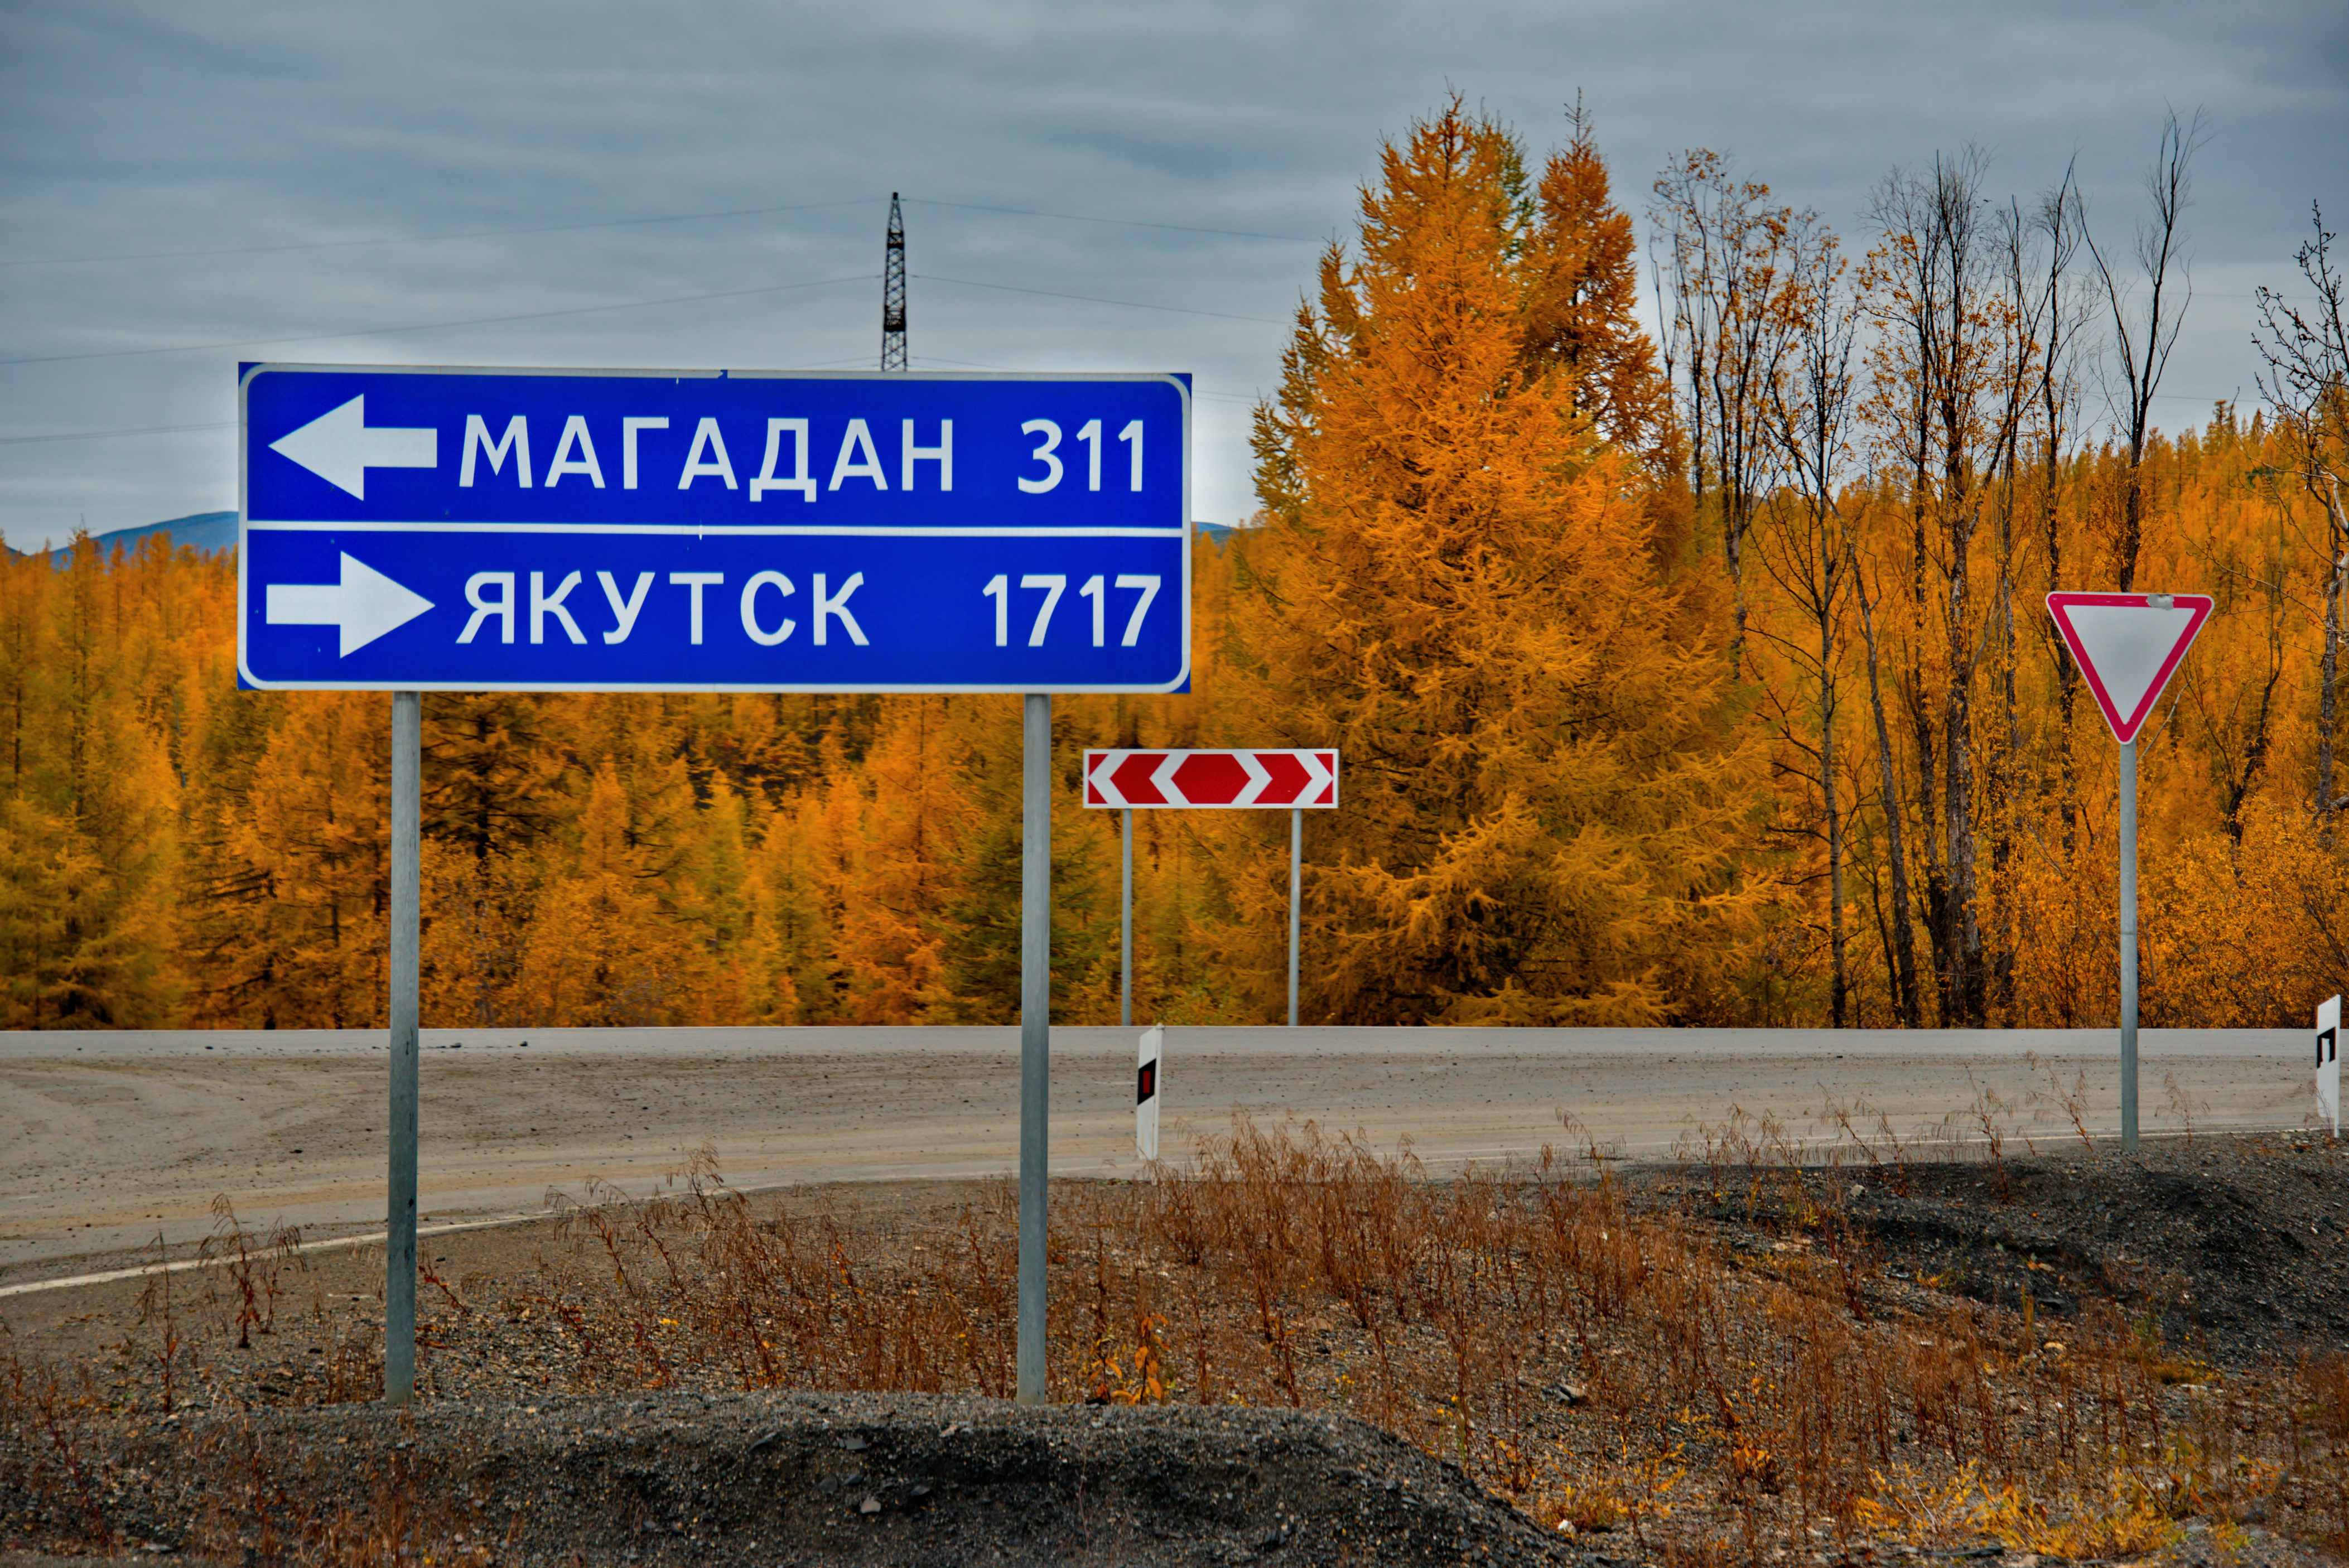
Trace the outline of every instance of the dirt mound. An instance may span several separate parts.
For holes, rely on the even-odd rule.
[[[405,1418],[371,1407],[285,1410],[152,1425],[128,1447],[150,1483],[108,1501],[118,1539],[234,1558],[268,1531],[281,1541],[336,1530],[347,1538],[409,1520],[442,1562],[521,1563],[1604,1563],[1554,1539],[1442,1460],[1351,1418],[1243,1408],[1018,1407],[994,1401],[916,1396],[667,1394],[637,1398],[566,1398],[525,1407],[433,1403]],[[299,1497],[305,1517],[270,1516]]]
[[[2166,1341],[2230,1366],[2333,1345],[2338,1324],[2349,1314],[2349,1150],[2319,1136],[2235,1135],[2147,1143],[2134,1156],[2103,1143],[2089,1150],[2072,1144],[1992,1161],[1846,1166],[1836,1171],[1805,1171],[1791,1188],[1782,1172],[1671,1172],[1660,1184],[1684,1196],[1710,1187],[1710,1218],[1785,1229],[1801,1220],[1816,1230],[1821,1212],[1847,1222],[1893,1274],[2002,1306],[2065,1318],[2086,1302],[2108,1302],[2134,1319],[2158,1325]]]

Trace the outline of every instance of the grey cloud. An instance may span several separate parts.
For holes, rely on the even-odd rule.
[[[2349,129],[2349,19],[2334,5],[1760,5],[1324,3],[769,5],[482,5],[479,0],[206,7],[91,0],[67,7],[0,4],[0,260],[419,235],[852,198],[863,205],[760,218],[234,257],[0,270],[0,358],[523,314],[875,273],[886,194],[1299,235],[1303,243],[1071,223],[911,203],[916,362],[1194,369],[1203,387],[1195,486],[1200,517],[1231,519],[1249,510],[1246,405],[1277,377],[1282,328],[953,286],[946,276],[1284,320],[1312,279],[1316,238],[1346,233],[1378,145],[1455,88],[1545,147],[1563,134],[1562,106],[1582,89],[1629,206],[1674,148],[1714,144],[1850,234],[1884,170],[1970,140],[1993,150],[1995,180],[2027,194],[2076,154],[2099,222],[2126,228],[2164,103],[2207,107],[2212,122],[2194,217],[2199,298],[2169,385],[2192,397],[2237,393],[2250,379],[2248,290],[2286,278],[2312,196],[2349,211],[2336,150]],[[238,357],[490,363],[789,366],[854,362],[876,351],[878,284],[865,281],[793,293],[430,333],[319,339],[279,347],[0,367],[0,435],[200,423],[230,418]],[[234,460],[228,431],[0,447],[0,530],[16,545],[233,503]],[[2164,406],[2175,423],[2203,412],[2184,397]]]

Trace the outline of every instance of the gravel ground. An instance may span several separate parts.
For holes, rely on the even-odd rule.
[[[382,1505],[388,1476],[399,1475],[424,1526],[414,1543],[425,1562],[661,1568],[667,1564],[1056,1564],[1143,1568],[1222,1564],[1571,1564],[1580,1568],[1648,1568],[1651,1560],[1624,1540],[1609,1552],[1552,1538],[1446,1463],[1353,1419],[1263,1410],[1022,1408],[999,1402],[914,1396],[770,1395],[555,1400],[530,1409],[442,1405],[405,1419],[366,1407],[162,1425],[125,1439],[142,1455],[148,1485],[111,1509],[125,1548],[101,1556],[0,1551],[0,1568],[112,1568],[169,1560],[203,1568],[262,1560],[264,1540],[284,1548],[336,1509]],[[2339,1568],[2340,1560],[2258,1527],[2220,1532],[2199,1521],[2147,1568]],[[305,1515],[263,1518],[221,1480],[261,1458],[305,1476]],[[1981,1544],[1842,1559],[1838,1565],[1963,1563],[1969,1568],[2050,1568],[2062,1561]]]
[[[2164,1568],[2337,1568],[2339,1560],[2325,1553],[2256,1528],[2223,1537],[2205,1523],[2189,1524],[2183,1539],[2153,1559]]]
[[[410,1418],[336,1399],[349,1361],[370,1372],[379,1322],[380,1254],[326,1253],[287,1275],[283,1328],[233,1349],[234,1300],[218,1269],[179,1277],[184,1325],[205,1343],[201,1375],[178,1392],[179,1414],[104,1416],[93,1438],[107,1460],[97,1505],[129,1555],[105,1560],[250,1563],[245,1547],[307,1541],[411,1511],[441,1563],[1636,1563],[1650,1556],[1625,1529],[1561,1538],[1422,1448],[1347,1417],[1226,1405],[1019,1407],[952,1396],[719,1392],[559,1394],[577,1371],[560,1337],[490,1305],[601,1259],[582,1235],[533,1226],[448,1237],[428,1250],[434,1344],[428,1398]],[[2137,1156],[2069,1141],[1976,1161],[1807,1169],[1651,1165],[1619,1172],[1635,1209],[1693,1218],[1763,1277],[1805,1250],[1857,1246],[1883,1320],[1929,1324],[1965,1299],[2054,1316],[2114,1311],[2158,1332],[2181,1356],[2258,1376],[2334,1342],[2349,1297],[2349,1155],[2320,1139],[2283,1134],[2153,1142]],[[150,1367],[108,1349],[157,1331],[136,1281],[8,1301],[0,1350],[91,1369],[93,1395],[112,1408],[159,1411]],[[843,1185],[793,1200],[845,1227],[859,1264],[920,1254],[975,1203],[984,1218],[1009,1204],[999,1183]],[[2215,1532],[2199,1523],[2155,1562],[2182,1568],[2309,1568],[2336,1560],[2259,1529]],[[77,1559],[9,1555],[8,1543],[57,1546],[86,1536],[60,1492],[13,1496],[0,1452],[0,1568],[39,1568]],[[1923,1553],[1881,1544],[1863,1563],[1971,1562],[2028,1568],[2040,1560],[1947,1539]],[[1579,1408],[1540,1417],[1560,1449],[1601,1463]],[[1768,1551],[1792,1567],[1832,1564],[1822,1542],[1793,1537]],[[1298,1325],[1315,1342],[1343,1336],[1342,1317]],[[312,1550],[315,1560],[387,1560]]]

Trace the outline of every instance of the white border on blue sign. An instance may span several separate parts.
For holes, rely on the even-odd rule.
[[[263,362],[247,366],[238,380],[238,472],[237,665],[241,684],[255,690],[312,690],[863,694],[1163,694],[1183,691],[1191,676],[1194,523],[1191,518],[1193,396],[1180,376],[1146,372],[1040,372],[657,369],[508,366],[453,366]],[[246,663],[248,531],[255,526],[269,531],[407,531],[864,536],[1062,537],[1164,537],[1170,530],[1102,528],[764,525],[477,523],[419,521],[253,523],[249,521],[247,388],[260,375],[276,373],[626,378],[647,380],[825,380],[1095,383],[1100,382],[1160,382],[1175,387],[1182,407],[1181,665],[1170,681],[1145,684],[733,683],[318,681],[259,680]]]

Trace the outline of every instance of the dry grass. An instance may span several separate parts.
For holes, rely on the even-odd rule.
[[[1444,1180],[1311,1128],[1269,1132],[1245,1126],[1141,1184],[1077,1186],[1057,1200],[1050,1251],[1052,1395],[1056,1399],[1232,1401],[1349,1411],[1443,1455],[1550,1524],[1627,1529],[1643,1550],[1696,1561],[1798,1541],[1851,1547],[1868,1536],[1957,1532],[2076,1557],[2137,1550],[2190,1515],[2231,1520],[2281,1492],[2315,1533],[2349,1544],[2349,1376],[2336,1361],[2228,1379],[2179,1356],[2144,1327],[2093,1303],[2054,1340],[2035,1319],[1893,1283],[1835,1196],[1842,1183],[1808,1181],[1774,1153],[1768,1129],[1720,1130],[1699,1171],[1744,1187],[1750,1216],[1792,1216],[1763,1250],[1741,1250],[1686,1214],[1635,1212],[1619,1186],[1590,1161]],[[703,1165],[672,1198],[574,1209],[568,1247],[548,1257],[544,1288],[498,1309],[559,1339],[577,1387],[717,1386],[1007,1393],[1014,1316],[1009,1191],[905,1248],[878,1249],[836,1225],[754,1205]]]
[[[1765,1125],[1732,1124],[1695,1150],[1692,1188],[1762,1228],[1724,1230],[1690,1212],[1637,1211],[1600,1161],[1587,1159],[1433,1180],[1414,1162],[1304,1129],[1235,1130],[1141,1183],[1072,1185],[1057,1192],[1050,1249],[1052,1396],[1059,1400],[1243,1402],[1350,1412],[1445,1457],[1548,1525],[1628,1532],[1644,1555],[1687,1563],[1980,1538],[2069,1558],[2130,1555],[2161,1545],[2186,1518],[2256,1518],[2349,1550],[2349,1361],[2336,1357],[2223,1377],[2095,1302],[2061,1328],[1890,1278],[1829,1181],[1792,1170],[1787,1140]],[[947,1223],[885,1239],[732,1191],[705,1160],[667,1197],[636,1201],[602,1191],[564,1209],[532,1288],[480,1299],[428,1277],[425,1392],[521,1398],[554,1381],[586,1392],[669,1387],[1009,1393],[1015,1323],[1011,1193],[1000,1188]],[[122,1400],[119,1380],[7,1357],[0,1416],[0,1481],[39,1489],[59,1530],[102,1530],[104,1480],[86,1418]],[[146,1320],[119,1350],[147,1400],[207,1374],[191,1346],[266,1335],[302,1268],[281,1236],[274,1248],[243,1245],[199,1294],[159,1279]],[[300,1556],[362,1563],[390,1512],[300,1526]],[[212,1386],[254,1402],[373,1398],[356,1355],[346,1371],[293,1391]],[[1902,1181],[1898,1149],[1868,1154],[1870,1180]]]

